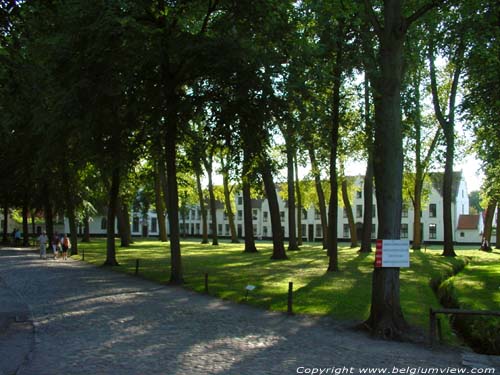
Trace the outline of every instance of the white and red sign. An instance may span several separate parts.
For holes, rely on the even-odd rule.
[[[398,268],[406,268],[410,266],[409,251],[409,240],[376,240],[375,267],[378,268],[393,267]]]

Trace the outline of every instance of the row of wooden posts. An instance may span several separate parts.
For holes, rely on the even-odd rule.
[[[434,340],[437,334],[440,342],[442,342],[442,336],[441,321],[435,316],[438,314],[470,315],[500,316],[500,311],[487,311],[452,309],[436,309],[430,308],[429,319],[429,338],[431,347],[434,343]],[[291,280],[288,284],[287,309],[287,315],[293,315],[293,283]],[[207,295],[209,292],[209,277],[208,273],[204,273],[204,291]],[[136,259],[135,264],[135,276],[139,276],[140,259]],[[245,301],[248,297],[248,293],[256,288],[252,285],[247,285],[246,288]],[[82,260],[85,260],[85,254],[82,248]]]

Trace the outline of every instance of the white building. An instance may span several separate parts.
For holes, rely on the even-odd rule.
[[[482,215],[469,215],[469,201],[466,183],[461,172],[455,172],[453,181],[452,194],[452,226],[454,230],[454,241],[462,243],[480,243],[483,227]],[[430,243],[443,241],[443,228],[442,173],[430,173],[431,186],[427,201],[422,204],[421,221],[423,241]],[[252,199],[253,232],[256,238],[270,239],[272,234],[269,206],[267,199]],[[305,241],[321,241],[323,236],[319,210],[313,206],[302,209],[302,236]],[[181,236],[202,236],[202,220],[200,206],[191,206],[180,213],[180,230]],[[131,232],[133,236],[159,236],[157,213],[152,211],[144,219],[140,213],[131,213]],[[364,209],[363,188],[363,176],[352,177],[355,187],[355,194],[350,199],[359,239],[362,226]],[[413,229],[414,211],[411,204],[405,203],[402,210],[401,233],[401,238],[413,239]],[[229,222],[222,203],[217,201],[217,234],[221,237],[230,237]],[[235,223],[238,236],[244,237],[243,199],[241,192],[236,192],[235,197]],[[339,202],[338,223],[338,232],[339,240],[350,240],[350,231],[347,216],[341,202]],[[92,235],[106,235],[106,216],[95,216],[91,222],[90,231]],[[288,212],[287,203],[278,195],[278,200],[282,229],[286,239],[288,236]],[[378,217],[376,207],[376,198],[374,192],[373,203],[372,239],[376,239],[378,227]],[[212,230],[210,212],[207,208],[209,235]]]

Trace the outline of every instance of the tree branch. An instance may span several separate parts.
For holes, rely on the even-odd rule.
[[[380,36],[382,33],[382,28],[378,19],[373,9],[371,2],[371,0],[364,0],[365,8],[368,17],[371,23],[375,30],[376,34]]]
[[[438,6],[439,2],[435,0],[432,0],[431,2],[424,5],[413,13],[413,14],[406,18],[406,22],[405,23],[407,28],[414,22],[419,18],[432,9],[437,6]]]
[[[208,2],[208,6],[207,13],[205,16],[202,26],[200,30],[199,35],[205,33],[206,29],[207,29],[209,20],[211,15],[215,10],[218,4],[219,0],[214,0],[212,3],[212,0],[209,0]]]
[[[429,47],[428,56],[430,68],[431,87],[433,104],[436,117],[440,125],[444,130],[447,126],[447,122],[442,112],[439,100],[436,77],[436,73],[434,61],[434,44],[432,38],[429,43]]]
[[[462,69],[463,58],[465,51],[465,44],[464,39],[465,38],[461,37],[454,59],[455,65],[455,69],[454,71],[452,84],[450,93],[449,104],[449,119],[453,124],[454,118],[456,97],[458,88],[458,84]]]

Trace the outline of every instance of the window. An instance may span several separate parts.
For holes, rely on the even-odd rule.
[[[225,235],[229,235],[230,231],[230,229],[229,224],[225,224]]]
[[[429,239],[436,239],[437,237],[437,225],[435,224],[429,224]]]
[[[362,205],[356,205],[356,218],[362,218],[363,214],[363,212]]]
[[[139,232],[139,219],[138,217],[134,217],[133,220],[132,228],[132,232]]]
[[[228,216],[226,211],[224,211],[223,214],[223,219],[224,221],[228,220]]]
[[[372,218],[375,218],[376,216],[376,206],[374,205],[372,205]]]
[[[268,220],[268,212],[264,211],[263,214],[263,222],[267,222]]]
[[[323,236],[322,229],[322,225],[320,224],[316,224],[316,226],[315,237],[320,238],[324,237]]]
[[[264,238],[265,237],[269,236],[268,235],[268,230],[267,226],[263,226],[262,229]]]
[[[257,224],[253,224],[253,233],[255,237],[257,234]]]
[[[320,220],[321,217],[320,212],[318,209],[315,209],[315,220]]]
[[[237,200],[237,204],[240,205],[244,204],[243,203],[242,196],[238,196]]]
[[[200,233],[201,235],[200,230],[200,225],[201,224],[197,223],[195,225],[195,234],[199,235]]]
[[[357,199],[361,199],[362,197],[362,191],[357,191],[356,193],[356,197]]]
[[[101,220],[101,228],[102,230],[106,230],[107,228],[107,220],[104,216]]]
[[[257,220],[257,216],[258,212],[257,209],[252,209],[252,218],[253,220]]]
[[[222,224],[218,224],[218,235],[222,235],[223,226]]]
[[[343,227],[343,237],[345,238],[349,238],[350,236],[350,229],[349,224],[344,224]]]
[[[403,218],[407,218],[408,216],[408,206],[405,204],[403,204],[402,209],[402,216]]]
[[[242,210],[238,210],[237,214],[237,218],[238,220],[242,220],[243,218],[243,214]]]
[[[306,236],[307,230],[307,225],[305,224],[303,224],[301,225],[302,229],[302,235],[303,237]]]
[[[156,233],[158,230],[157,222],[157,218],[151,218],[151,232],[152,232]]]
[[[372,238],[376,238],[376,224],[372,224],[371,232],[371,236]]]
[[[303,220],[307,220],[308,213],[307,210],[303,209],[302,210],[302,218]]]
[[[196,218],[196,210],[191,210],[191,220],[195,220]]]
[[[429,204],[429,217],[434,218],[437,216],[436,211],[436,204]]]
[[[460,232],[460,237],[463,237],[461,238],[465,237],[465,233],[464,232]]]
[[[408,238],[408,224],[401,224],[400,233],[400,237],[401,239],[405,239]]]
[[[285,219],[285,213],[284,211],[280,211],[280,220],[283,222]]]
[[[347,218],[348,217],[346,208],[344,206],[343,211],[343,218]]]

